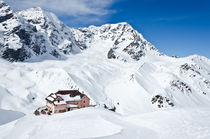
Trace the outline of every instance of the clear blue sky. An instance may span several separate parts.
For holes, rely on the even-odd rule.
[[[197,54],[205,56],[210,58],[210,0],[132,0],[125,0],[115,4],[112,8],[118,11],[110,17],[110,22],[114,22],[125,21],[129,23],[140,32],[145,36],[145,38],[155,45],[159,50],[169,55],[187,56],[193,54]]]
[[[210,58],[210,0],[52,0],[5,0],[15,11],[26,9],[26,8],[39,6],[46,10],[53,12],[66,24],[71,27],[82,27],[92,25],[101,25],[107,23],[127,22],[133,26],[137,30],[144,35],[144,37],[158,48],[159,50],[168,55],[187,56],[194,54],[205,56]]]
[[[126,21],[143,34],[145,38],[155,45],[159,50],[169,55],[187,56],[193,54],[197,54],[205,56],[210,58],[210,0],[134,0],[129,1],[124,0],[123,2],[116,3],[113,7],[113,9],[117,9],[117,12],[110,17],[110,22]]]
[[[116,11],[109,15],[109,17],[105,17],[107,23],[127,22],[144,35],[145,38],[153,44],[161,51],[168,55],[188,56],[194,54],[202,55],[210,58],[210,0],[122,0],[115,3],[110,8]],[[90,24],[81,23],[83,24],[72,25],[75,26],[86,26]],[[100,25],[102,23],[96,23],[96,25]],[[68,25],[71,26],[71,24]]]

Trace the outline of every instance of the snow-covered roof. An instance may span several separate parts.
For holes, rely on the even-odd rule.
[[[69,93],[58,94],[60,93],[52,93],[45,99],[51,102],[56,105],[59,105],[66,104],[66,102],[71,101],[81,101],[82,96],[83,96],[85,95],[77,92],[76,93],[74,92],[72,93],[67,94]],[[58,97],[60,97],[63,99],[59,101],[57,101],[57,99]],[[71,104],[71,107],[78,107],[76,104],[75,106]]]
[[[64,95],[58,94],[56,95],[62,98],[62,99],[66,101],[70,96],[68,95]]]
[[[57,98],[56,94],[53,93],[49,95],[46,99],[52,102],[55,101],[56,97]]]
[[[70,97],[70,95],[65,95],[57,94],[57,96],[59,96],[65,101],[80,101],[81,100],[81,96],[79,96],[79,95],[74,97]]]
[[[56,94],[52,93],[54,94],[51,94],[51,97],[56,98],[57,97]]]
[[[56,101],[52,102],[56,105],[60,105],[65,104],[67,103],[64,101]]]
[[[54,101],[56,99],[54,98],[50,96],[49,96],[46,98],[50,101]]]
[[[70,101],[80,101],[81,99],[81,97],[79,96],[74,96],[76,97],[71,97],[67,100]]]
[[[67,104],[67,108],[77,108],[79,106],[77,105],[71,104]]]

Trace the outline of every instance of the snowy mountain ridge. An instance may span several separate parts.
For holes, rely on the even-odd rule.
[[[70,28],[63,24],[54,14],[44,11],[40,8],[34,8],[14,13],[9,6],[0,0],[0,57],[1,66],[0,71],[0,137],[7,139],[14,138],[46,138],[46,134],[51,138],[108,138],[112,139],[119,138],[125,139],[128,137],[135,139],[144,138],[159,139],[178,138],[208,138],[210,129],[209,119],[210,93],[210,60],[202,56],[194,55],[182,58],[178,58],[170,57],[160,52],[139,33],[135,30],[128,23],[106,24],[99,27],[93,26],[78,29]],[[92,103],[98,105],[93,108],[87,108],[56,115],[35,117],[33,114],[34,110],[45,105],[45,99],[50,93],[54,93],[59,90],[66,90],[69,89],[78,89],[91,98]],[[109,107],[116,107],[116,113],[108,111],[103,108],[104,104]],[[80,134],[81,129],[84,134]]]
[[[91,26],[87,28],[82,28],[76,29],[70,28],[65,25],[52,13],[44,11],[39,7],[30,9],[16,13],[14,13],[8,5],[1,1],[1,10],[4,11],[3,13],[7,15],[0,25],[1,34],[3,35],[1,42],[1,56],[6,59],[10,61],[23,61],[27,60],[34,59],[39,56],[43,56],[48,59],[52,59],[52,57],[60,59],[65,59],[69,55],[79,53],[83,50],[88,48],[92,46],[97,41],[108,41],[113,42],[109,44],[110,49],[108,53],[108,58],[117,58],[126,61],[131,57],[131,59],[138,60],[143,56],[144,56],[146,51],[152,50],[157,51],[157,49],[144,39],[142,35],[135,30],[127,23],[109,24],[103,25],[100,27]],[[5,17],[3,14],[1,18]]]

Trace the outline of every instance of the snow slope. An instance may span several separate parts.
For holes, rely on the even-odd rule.
[[[62,61],[48,60],[42,62],[28,63],[11,63],[1,60],[2,65],[1,72],[1,85],[6,95],[3,95],[3,97],[9,96],[19,103],[14,106],[10,105],[4,106],[6,104],[2,102],[2,109],[9,108],[14,110],[19,109],[23,112],[33,112],[30,110],[28,111],[28,107],[36,109],[35,108],[45,103],[43,100],[49,93],[64,89],[79,89],[87,94],[95,103],[100,104],[114,105],[117,107],[117,111],[123,114],[141,112],[147,112],[152,111],[157,108],[158,103],[152,104],[151,100],[156,95],[161,95],[168,98],[177,107],[207,106],[209,106],[209,86],[208,81],[210,80],[209,71],[209,60],[202,57],[196,56],[185,58],[176,59],[165,56],[158,57],[151,59],[146,57],[139,62],[125,62],[118,60],[113,60],[107,59],[105,52],[109,50],[107,43],[103,42],[92,47],[80,54],[70,56],[67,60]],[[193,68],[187,70],[181,66],[187,63]],[[204,61],[207,64],[199,64]],[[27,104],[27,108],[22,106]],[[165,105],[163,107],[169,107],[171,106]],[[2,99],[3,102],[6,99]]]
[[[2,125],[8,123],[12,121],[20,118],[24,116],[24,114],[19,112],[12,111],[0,109],[0,114],[1,116],[0,121],[0,125]]]
[[[11,63],[1,59],[0,77],[1,93],[0,105],[2,109],[12,110],[22,112],[26,114],[24,118],[2,126],[0,131],[0,135],[4,138],[10,138],[14,137],[25,138],[45,138],[46,134],[58,130],[63,134],[57,133],[48,138],[56,138],[59,136],[66,138],[70,137],[75,138],[92,138],[96,137],[111,138],[126,138],[130,137],[135,138],[143,137],[152,138],[174,138],[178,136],[179,138],[192,137],[191,135],[197,134],[195,138],[199,138],[199,136],[209,137],[208,131],[209,129],[208,124],[201,123],[204,120],[209,121],[208,116],[209,98],[209,86],[207,80],[209,80],[209,60],[205,58],[198,56],[176,59],[165,56],[161,57],[144,58],[139,62],[125,62],[114,59],[107,59],[106,52],[110,51],[107,42],[103,42],[84,51],[80,54],[69,56],[69,58],[63,61],[47,60],[40,62]],[[74,88],[83,91],[97,104],[111,106],[116,105],[116,112],[122,114],[121,116],[104,110],[101,107],[100,110],[91,109],[74,111],[60,115],[35,117],[32,113],[38,107],[45,105],[45,97],[50,93],[62,89],[72,89]],[[179,109],[184,108],[185,113],[189,114],[193,113],[187,109],[195,107],[199,113],[201,113],[199,121],[195,126],[204,132],[197,132],[186,125],[183,127],[176,123],[184,117],[179,115]],[[163,108],[166,112],[161,111],[158,107],[158,103],[152,104],[151,100],[157,94],[168,97],[174,103],[175,107],[172,107],[165,102]],[[172,81],[179,80],[188,84],[192,91],[188,92],[185,86],[171,86]],[[151,127],[144,127],[145,123],[135,122],[135,120],[145,121],[146,117],[141,115],[147,114],[152,117],[147,122]],[[168,128],[165,124],[169,121],[173,121],[168,127],[179,128],[176,130],[164,130]],[[103,115],[96,118],[100,111],[111,118],[105,120]],[[190,129],[189,133],[178,134],[182,129]],[[190,118],[185,121],[191,124],[198,122]],[[160,114],[161,122],[152,119],[156,119],[156,114]],[[130,118],[128,122],[123,119],[128,116],[137,116],[134,118]],[[83,128],[84,134],[79,134],[78,128]],[[200,108],[208,109],[204,112],[199,112]],[[16,129],[28,129],[21,133]],[[184,63],[188,63],[189,67],[184,68]],[[112,120],[114,116],[119,116],[116,120]],[[150,129],[154,124],[158,127]],[[92,127],[93,122],[98,124]],[[139,125],[132,125],[133,122]],[[174,109],[175,113],[169,109]],[[70,117],[73,113],[74,118]],[[206,94],[202,94],[205,90]],[[169,119],[167,122],[165,118]]]
[[[7,139],[15,138],[20,139],[25,139],[48,138],[52,139],[59,138],[69,139],[67,138],[76,139],[80,138],[105,139],[125,139],[129,138],[136,139],[142,138],[155,139],[169,139],[167,138],[176,139],[208,139],[210,136],[210,125],[209,120],[210,114],[209,109],[181,109],[162,111],[158,111],[151,113],[140,114],[127,116],[118,115],[112,112],[101,109],[95,108],[86,108],[71,112],[50,116],[40,116],[28,115],[18,120],[2,126],[0,126],[0,138]]]
[[[91,26],[87,28],[81,28],[77,29],[69,28],[61,22],[51,13],[46,12],[39,8],[33,8],[13,14],[12,10],[4,10],[9,7],[1,1],[0,6],[1,13],[5,13],[0,16],[7,18],[0,18],[0,33],[1,37],[0,44],[1,52],[0,64],[0,107],[1,111],[0,120],[5,125],[0,125],[0,138],[22,138],[73,138],[130,138],[134,139],[145,138],[158,139],[179,138],[183,139],[190,138],[210,138],[209,132],[210,132],[209,122],[210,112],[210,60],[204,57],[196,55],[183,58],[175,58],[169,57],[161,53],[151,44],[144,39],[142,35],[135,30],[127,23],[107,24],[99,27]],[[39,116],[37,117],[33,115],[34,110],[45,105],[45,97],[54,92],[66,89],[78,89],[88,95],[91,99],[92,103],[97,104],[97,107],[77,110],[61,114],[49,116]],[[30,34],[31,38],[28,42],[16,34],[24,34],[25,31]],[[116,107],[116,114],[103,108],[105,103],[109,108]],[[43,36],[40,42],[32,37]],[[41,44],[36,47],[30,47],[37,43]],[[37,53],[35,48],[42,50]],[[16,29],[15,33],[10,31]],[[23,118],[22,112],[26,115]],[[8,62],[10,61],[20,61],[18,62]],[[55,52],[53,56],[51,52]],[[4,118],[8,115],[8,119]]]
[[[27,114],[24,117],[18,120],[4,125],[0,127],[0,135],[4,138],[11,138],[15,137],[22,138],[46,138],[47,134],[49,138],[82,138],[138,138],[143,137],[155,139],[158,138],[164,139],[171,138],[209,138],[209,123],[204,121],[209,121],[209,94],[208,87],[204,81],[209,79],[209,60],[203,57],[197,56],[177,59],[164,56],[162,57],[145,58],[138,62],[125,62],[114,59],[107,59],[107,55],[103,53],[110,50],[106,41],[84,51],[80,54],[69,56],[69,58],[63,61],[47,60],[40,62],[11,63],[1,59],[2,66],[0,70],[1,82],[1,94],[3,94],[0,100],[2,109],[14,110]],[[38,107],[45,105],[45,98],[49,93],[54,92],[60,89],[70,89],[72,88],[79,89],[87,94],[95,103],[99,105],[98,108],[90,108],[78,110],[59,115],[47,116],[40,116],[36,117],[31,113]],[[176,105],[172,107],[165,102],[162,108],[158,108],[158,103],[152,104],[152,99],[156,94],[168,97]],[[177,87],[170,85],[175,80],[179,80],[189,85],[192,91],[190,93],[182,83]],[[103,104],[110,106],[115,105],[117,114],[103,109]],[[186,69],[182,65],[186,63],[191,66]],[[207,94],[202,94],[204,90]],[[24,132],[20,130],[25,128]],[[50,134],[52,132],[56,134]]]

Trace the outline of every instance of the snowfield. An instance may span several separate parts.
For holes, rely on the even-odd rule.
[[[10,7],[1,0],[0,1],[0,110],[0,139],[56,139],[60,138],[67,139],[179,139],[210,139],[210,60],[202,56],[194,55],[188,57],[180,58],[170,57],[160,52],[137,31],[132,28],[128,23],[106,24],[99,27],[93,26],[78,29],[70,28],[63,24],[54,14],[44,11],[40,8],[32,8],[27,10],[14,13]],[[91,104],[97,106],[72,111],[60,114],[35,116],[33,113],[37,108],[45,106],[45,99],[50,93],[54,93],[60,90],[69,90],[77,88],[80,92],[84,92],[91,100]],[[117,108],[115,113],[104,108],[104,104],[109,108]]]
[[[210,113],[209,109],[198,108],[192,109],[179,109],[158,111],[149,113],[142,114],[138,114],[127,116],[120,115],[100,108],[86,108],[84,109],[77,110],[70,112],[68,112],[51,116],[40,116],[28,115],[16,121],[7,124],[0,127],[0,138],[5,139],[17,138],[18,139],[25,139],[48,138],[53,139],[57,138],[72,139],[87,138],[96,139],[126,139],[130,138],[135,139],[143,138],[154,139],[169,139],[167,138],[176,139],[208,139],[210,136],[210,120],[209,122]]]
[[[49,60],[39,62],[11,63],[1,59],[0,85],[1,91],[0,103],[1,109],[13,110],[25,113],[25,116],[17,120],[13,119],[8,121],[14,121],[0,126],[0,138],[4,139],[19,138],[21,139],[50,138],[100,138],[115,139],[120,138],[125,139],[129,138],[136,139],[142,138],[155,139],[166,139],[170,138],[175,139],[205,139],[210,138],[210,123],[209,92],[205,95],[198,92],[193,92],[189,94],[179,91],[178,89],[174,92],[168,88],[170,81],[187,75],[182,75],[177,69],[178,66],[193,59],[204,58],[198,56],[176,59],[168,57],[158,57],[153,61],[145,59],[138,63],[136,62],[125,63],[122,61],[107,59],[103,52],[107,50],[107,44],[103,43],[98,46],[93,47],[80,54],[69,56],[68,60],[61,61]],[[37,116],[33,115],[34,109],[45,105],[45,98],[49,93],[64,89],[79,89],[83,91],[92,99],[92,103],[99,105],[94,108],[87,108],[50,116]],[[156,104],[152,104],[151,100],[157,93],[168,97],[173,100],[174,108],[166,105],[162,108],[158,108]],[[104,109],[103,104],[116,106],[116,113]],[[194,87],[193,81],[189,80],[190,87]],[[209,65],[204,64],[204,66],[209,71]],[[208,60],[204,62],[209,64]]]
[[[2,125],[15,120],[20,118],[24,116],[24,114],[22,113],[13,111],[0,109],[1,118],[0,119],[0,125]]]

